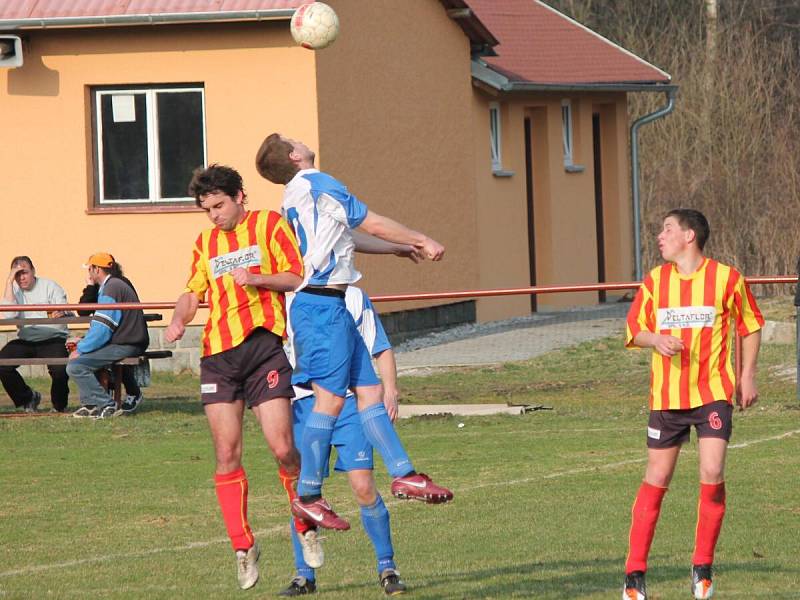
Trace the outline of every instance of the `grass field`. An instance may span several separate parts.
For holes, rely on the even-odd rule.
[[[601,340],[545,356],[533,361],[400,380],[405,398],[416,403],[520,401],[554,408],[517,417],[439,417],[405,420],[397,425],[419,469],[452,486],[457,496],[451,505],[431,507],[388,499],[388,479],[381,466],[376,473],[391,510],[398,564],[414,598],[619,598],[631,504],[643,472],[648,353],[621,351],[618,340]],[[251,417],[247,420],[245,462],[250,481],[250,519],[262,547],[262,580],[246,593],[236,588],[235,567],[213,493],[213,449],[196,396],[196,378],[157,376],[140,414],[101,422],[54,417],[0,420],[0,598],[271,598],[288,583],[292,572],[287,509],[274,467]],[[796,534],[800,529],[800,411],[793,384],[779,375],[794,364],[794,346],[764,346],[759,381],[762,400],[754,410],[737,414],[728,465],[728,512],[717,555],[718,598],[800,598],[800,558]],[[687,446],[665,503],[651,557],[648,579],[652,599],[688,598],[697,488],[696,445]],[[333,504],[354,523],[351,532],[327,535],[327,562],[317,577],[323,598],[381,598],[371,551],[343,477],[335,476],[325,488]]]

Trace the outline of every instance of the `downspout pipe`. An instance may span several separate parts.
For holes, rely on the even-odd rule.
[[[635,280],[641,281],[643,277],[642,266],[641,221],[639,169],[638,130],[642,126],[667,115],[674,110],[677,88],[672,87],[666,91],[667,104],[661,108],[636,120],[631,127],[631,148],[632,182],[633,213],[634,233]]]

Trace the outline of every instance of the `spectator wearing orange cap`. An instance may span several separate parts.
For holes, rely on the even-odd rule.
[[[94,373],[120,359],[141,354],[148,347],[149,337],[143,312],[139,310],[124,310],[108,308],[95,311],[87,334],[77,345],[70,355],[67,372],[77,385],[80,393],[81,407],[72,414],[76,417],[106,418],[118,413],[115,404],[97,380]],[[97,304],[109,304],[139,302],[138,296],[133,288],[122,276],[121,268],[112,255],[105,253],[92,254],[84,266],[88,272],[88,280],[99,285]]]

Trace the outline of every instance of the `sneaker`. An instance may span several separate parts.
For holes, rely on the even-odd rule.
[[[303,503],[299,498],[295,498],[291,504],[291,510],[293,515],[314,526],[338,530],[348,530],[350,526],[349,522],[341,518],[333,511],[328,503],[325,499],[321,498],[309,503]]]
[[[127,414],[135,412],[141,405],[143,401],[143,396],[141,392],[136,395],[127,395],[125,400],[121,403],[121,412]]]
[[[260,555],[260,548],[256,542],[250,549],[236,551],[236,555],[238,582],[241,589],[248,589],[254,586],[259,579],[258,562]]]
[[[116,405],[109,405],[104,407],[96,409],[95,414],[92,416],[96,419],[104,419],[113,417],[118,416],[122,414],[121,410],[117,409]]]
[[[291,597],[315,593],[316,589],[316,586],[314,581],[298,575],[297,577],[293,578],[289,586],[278,594],[280,597]]]
[[[404,594],[407,589],[405,585],[400,578],[399,572],[392,568],[382,571],[379,578],[380,580],[380,584],[385,594],[390,596]]]
[[[23,405],[24,412],[29,413],[33,413],[37,412],[42,397],[40,392],[37,391],[33,391],[31,400],[27,403]]]
[[[712,598],[714,590],[712,579],[712,570],[711,565],[694,565],[692,569],[692,589],[695,599],[700,600],[704,600]]]
[[[391,491],[394,496],[403,499],[410,499],[419,500],[431,504],[444,503],[453,499],[453,493],[449,490],[436,484],[426,475],[422,473],[414,473],[402,477],[398,477],[394,479],[391,485]]]
[[[642,571],[636,571],[626,574],[622,596],[622,600],[647,600],[645,577],[645,573]]]
[[[316,528],[312,528],[301,534],[298,533],[298,538],[302,548],[303,558],[306,564],[310,567],[314,569],[320,568],[324,562],[324,553],[320,539]]]
[[[74,418],[84,418],[95,417],[98,412],[97,407],[93,406],[81,406],[71,414]]]

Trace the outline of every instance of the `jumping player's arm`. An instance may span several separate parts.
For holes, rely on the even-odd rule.
[[[203,240],[202,235],[196,239],[191,268],[191,274],[185,290],[179,297],[170,323],[165,332],[165,339],[169,342],[173,342],[182,338],[185,332],[185,326],[193,320],[200,303],[205,297],[206,292],[210,284],[203,257]]]
[[[370,210],[359,226],[365,232],[381,239],[392,242],[411,245],[418,249],[426,258],[435,261],[442,260],[445,250],[444,246],[425,235],[409,228],[387,217],[377,214]]]
[[[199,305],[200,300],[194,292],[185,292],[178,298],[174,312],[170,323],[165,332],[165,339],[169,342],[173,342],[182,338],[185,332],[185,326],[193,320]]]
[[[390,348],[376,355],[376,361],[378,372],[383,388],[383,399],[384,405],[391,421],[394,422],[398,415],[398,396],[396,364],[395,356],[393,350]]]
[[[396,365],[395,356],[379,316],[367,294],[361,290],[351,286],[348,290],[349,297],[348,308],[356,321],[357,328],[371,354],[376,361],[378,373],[383,387],[383,402],[390,420],[394,422],[398,415],[398,395]],[[353,301],[354,297],[358,297],[358,301]]]
[[[426,258],[415,246],[407,244],[401,244],[387,241],[376,237],[358,230],[351,230],[352,237],[355,244],[355,248],[357,252],[368,254],[392,254],[399,257],[410,258],[415,264]]]

